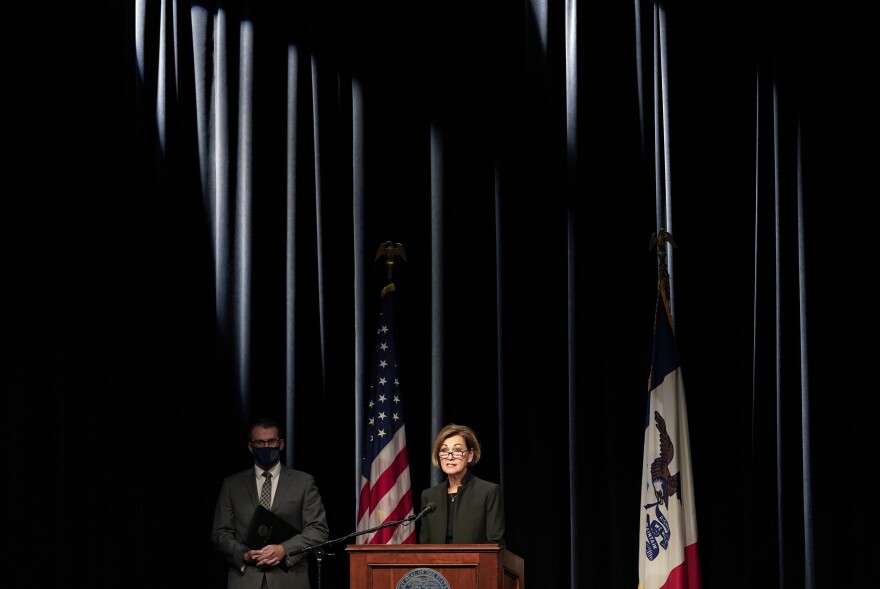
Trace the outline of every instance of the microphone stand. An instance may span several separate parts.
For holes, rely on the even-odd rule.
[[[354,537],[377,531],[384,528],[414,522],[424,515],[425,511],[419,514],[412,514],[401,520],[390,521],[366,530],[356,531],[340,538],[329,540],[319,544],[298,549],[290,552],[287,556],[294,556],[310,552],[314,552],[316,558],[317,568],[318,589],[321,589],[321,565],[323,557],[325,553],[324,549],[347,540]],[[334,553],[327,553],[332,556]]]

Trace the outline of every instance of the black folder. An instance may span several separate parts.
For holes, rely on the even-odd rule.
[[[245,535],[244,543],[251,549],[259,549],[270,544],[279,544],[302,532],[261,505],[257,507],[252,517]]]

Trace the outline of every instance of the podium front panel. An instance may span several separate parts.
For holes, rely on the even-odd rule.
[[[428,582],[442,588],[448,586],[453,589],[522,589],[522,560],[495,544],[441,545],[430,544],[418,545],[408,544],[404,545],[349,545],[346,549],[350,556],[350,587],[361,589],[398,589],[404,577],[408,577],[402,585],[423,586]]]

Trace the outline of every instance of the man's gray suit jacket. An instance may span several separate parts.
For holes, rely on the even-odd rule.
[[[223,480],[215,508],[211,541],[228,564],[227,589],[260,589],[264,574],[269,588],[310,589],[307,553],[284,559],[277,567],[261,568],[254,566],[243,566],[243,555],[249,548],[242,543],[250,520],[259,503],[255,467],[229,476]],[[329,532],[324,507],[314,477],[304,472],[288,468],[282,464],[272,505],[271,511],[302,532],[282,543],[286,553],[320,544],[328,540]]]

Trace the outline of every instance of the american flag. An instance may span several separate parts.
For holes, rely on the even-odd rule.
[[[390,283],[383,289],[381,310],[377,332],[369,402],[366,413],[364,455],[358,509],[357,531],[361,532],[392,521],[400,521],[414,513],[406,441],[405,421],[398,372],[394,334],[394,284]],[[400,544],[415,543],[415,525],[404,524],[386,527],[373,532],[357,536],[357,544]]]
[[[701,589],[697,528],[685,392],[668,297],[668,270],[664,261],[660,266],[655,314],[653,359],[647,388],[648,398],[645,428],[640,515],[639,560],[639,589]]]

